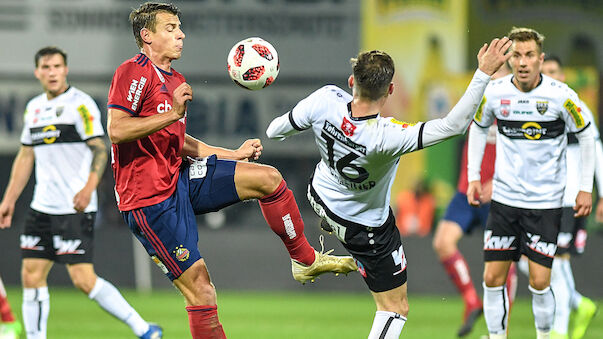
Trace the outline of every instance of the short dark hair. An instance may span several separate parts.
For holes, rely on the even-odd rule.
[[[365,98],[372,100],[377,100],[382,97],[387,93],[395,71],[394,61],[387,53],[376,50],[365,52],[359,53],[357,57],[350,60],[353,69],[354,81],[354,86],[358,92],[359,96]]]
[[[64,63],[66,66],[67,64],[67,54],[61,49],[55,46],[46,46],[48,47],[44,47],[37,51],[34,57],[35,66],[36,68],[38,67],[40,58],[51,55],[59,54],[63,57]]]
[[[523,42],[532,40],[536,42],[539,49],[541,53],[543,49],[543,42],[546,37],[535,30],[530,28],[520,27],[513,27],[507,36],[510,40]]]
[[[138,9],[133,9],[129,16],[129,20],[131,23],[134,36],[138,47],[143,48],[143,41],[140,35],[140,32],[144,27],[154,32],[156,31],[156,17],[157,13],[164,12],[175,15],[179,17],[181,13],[179,9],[175,5],[168,3],[147,2],[140,5]]]
[[[560,58],[558,56],[554,55],[545,54],[544,61],[551,61],[556,62],[559,66],[560,68],[564,66],[563,65]]]

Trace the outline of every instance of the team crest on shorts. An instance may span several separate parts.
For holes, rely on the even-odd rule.
[[[190,253],[188,249],[181,246],[180,244],[180,246],[176,248],[173,252],[176,256],[177,260],[181,261],[182,262],[183,262],[189,259]]]
[[[536,104],[537,111],[542,115],[548,110],[548,101],[537,101]]]

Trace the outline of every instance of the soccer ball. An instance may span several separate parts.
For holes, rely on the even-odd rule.
[[[268,42],[258,37],[252,37],[237,42],[231,49],[227,59],[227,66],[228,74],[235,83],[244,88],[251,90],[256,90],[264,88],[274,82],[279,72],[279,62],[278,55],[274,47]]]

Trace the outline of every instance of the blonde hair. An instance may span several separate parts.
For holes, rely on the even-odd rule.
[[[543,49],[543,42],[546,37],[533,29],[524,27],[513,27],[509,32],[507,36],[510,40],[523,42],[532,40],[536,42],[536,43],[541,53]]]

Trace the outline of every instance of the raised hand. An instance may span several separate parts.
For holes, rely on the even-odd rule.
[[[510,48],[512,43],[513,42],[506,37],[501,38],[503,39],[494,38],[489,45],[485,43],[479,51],[477,56],[479,69],[490,76],[494,74],[511,56]]]

